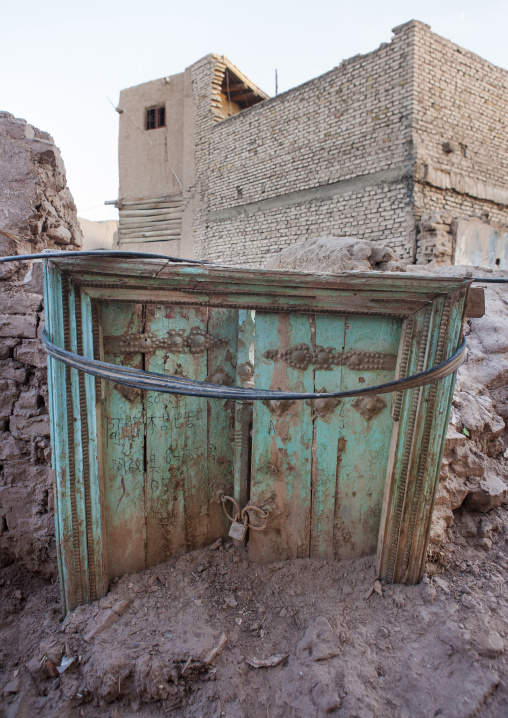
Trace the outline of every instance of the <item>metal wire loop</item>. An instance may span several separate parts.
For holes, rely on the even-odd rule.
[[[241,517],[245,525],[250,529],[257,531],[261,531],[265,529],[266,525],[266,520],[268,516],[268,512],[260,508],[253,505],[248,505],[244,507],[241,513]],[[257,526],[250,523],[249,511],[252,511],[260,516],[263,521],[261,525]]]
[[[229,520],[234,523],[239,521],[242,516],[242,512],[238,503],[233,497],[222,494],[221,499],[222,503],[224,512]],[[227,501],[231,502],[235,509],[236,513],[234,518],[229,514],[226,505]]]

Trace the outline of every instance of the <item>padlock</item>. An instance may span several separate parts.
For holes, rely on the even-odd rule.
[[[241,523],[235,520],[231,525],[228,535],[232,538],[244,542],[247,530],[247,526],[245,523]]]

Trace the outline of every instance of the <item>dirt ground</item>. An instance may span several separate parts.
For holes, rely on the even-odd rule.
[[[0,668],[3,703],[0,715],[6,718],[168,716],[191,718],[320,718],[324,716],[425,718],[433,716],[452,718],[508,716],[508,678],[506,644],[508,629],[508,595],[504,586],[508,559],[508,508],[505,504],[485,514],[457,513],[448,548],[432,553],[423,582],[416,587],[377,584],[373,558],[341,562],[303,559],[259,567],[248,562],[245,549],[222,544],[180,556],[141,574],[121,577],[102,601],[78,608],[62,623],[57,586],[12,565],[1,570]],[[72,661],[62,674],[57,670]],[[255,661],[277,664],[265,667]]]
[[[191,718],[431,718],[508,717],[508,593],[504,587],[508,569],[508,428],[508,290],[501,285],[488,288],[486,316],[466,322],[470,358],[459,371],[436,504],[426,575],[419,586],[383,585],[376,581],[374,557],[351,561],[300,560],[261,566],[249,563],[245,549],[222,543],[178,557],[140,574],[125,576],[111,585],[109,594],[99,602],[77,608],[62,622],[58,582],[52,583],[14,564],[0,570],[0,718],[146,718],[150,717]]]

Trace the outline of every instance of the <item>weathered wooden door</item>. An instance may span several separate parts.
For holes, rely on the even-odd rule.
[[[318,393],[368,387],[428,370],[457,351],[470,279],[352,273],[336,277],[205,266],[176,266],[163,259],[66,258],[64,253],[45,265],[46,328],[51,346],[48,368],[56,505],[56,532],[64,611],[105,594],[110,578],[152,566],[181,551],[197,548],[227,534],[229,524],[222,511],[221,494],[234,495],[243,507],[248,503],[269,511],[264,531],[249,531],[249,554],[257,562],[304,556],[350,558],[378,552],[379,575],[389,581],[417,582],[421,576],[454,381],[453,368],[436,383],[371,397],[277,401],[212,399],[139,390],[104,379],[83,372],[81,358],[219,384]]]
[[[231,493],[233,485],[233,457],[234,403],[228,401],[144,391],[104,381],[104,394],[101,402],[102,454],[109,577],[140,570],[161,562],[174,554],[208,544],[228,532],[220,498],[221,493]],[[237,312],[233,310],[201,307],[102,302],[99,306],[97,318],[101,327],[103,356],[106,362],[220,384],[232,384],[235,378],[236,362]]]
[[[250,502],[270,509],[270,518],[264,531],[250,533],[250,555],[254,560],[265,561],[291,557],[351,558],[375,553],[378,535],[393,421],[390,414],[390,395],[339,400],[318,399],[305,402],[289,401],[256,402],[254,409]],[[394,318],[300,314],[278,314],[258,312],[256,316],[255,345],[255,384],[266,388],[305,392],[333,392],[380,384],[394,379],[402,322]]]

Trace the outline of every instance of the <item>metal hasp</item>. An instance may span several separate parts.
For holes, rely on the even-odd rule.
[[[176,395],[145,391],[96,378],[48,357],[58,556],[64,612],[105,594],[111,578],[150,567],[178,553],[200,547],[227,536],[231,524],[223,513],[221,496],[232,496],[241,507],[253,507],[266,514],[262,530],[255,530],[256,515],[247,533],[249,555],[252,561],[265,562],[301,557],[352,558],[377,553],[380,579],[414,584],[421,578],[455,375],[426,386],[375,396],[263,402]],[[163,259],[68,257],[63,255],[45,260],[46,329],[50,340],[59,347],[109,363],[223,385],[322,393],[372,386],[429,369],[450,356],[459,345],[470,279],[405,274],[353,273],[332,276],[170,263]]]

